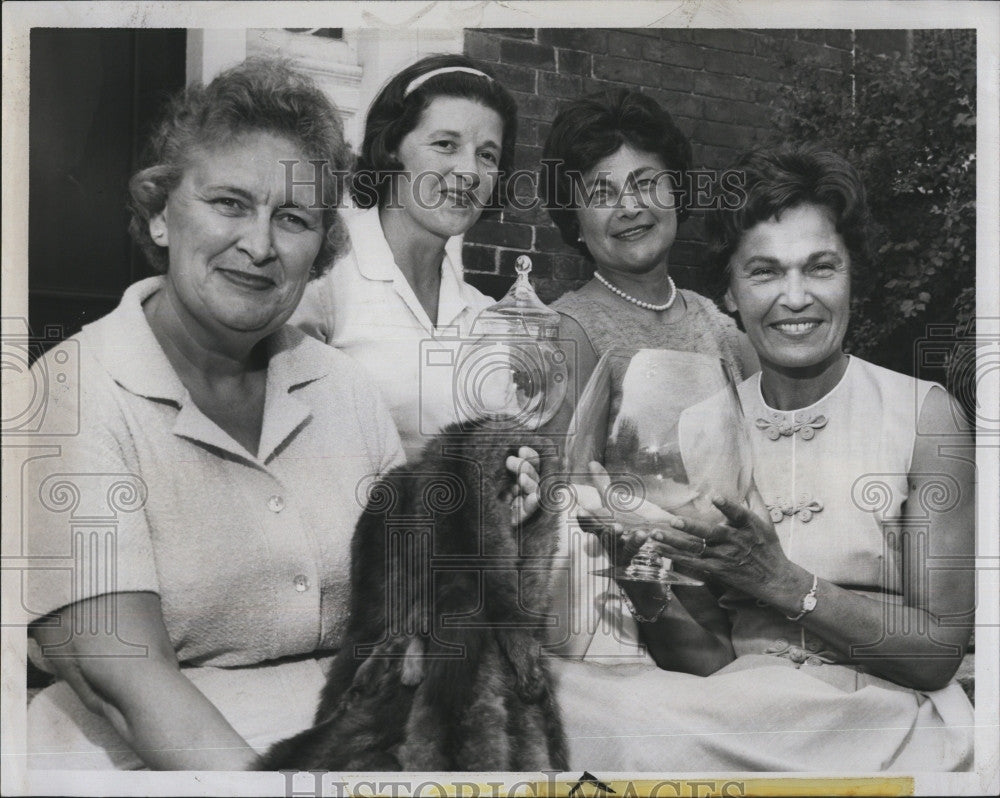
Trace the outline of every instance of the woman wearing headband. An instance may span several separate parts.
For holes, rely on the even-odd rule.
[[[458,419],[454,390],[454,355],[461,338],[468,335],[479,312],[494,301],[464,281],[460,237],[480,218],[484,209],[497,204],[503,174],[511,168],[516,134],[516,104],[507,91],[475,63],[459,54],[426,57],[394,76],[377,96],[368,113],[358,166],[351,188],[357,209],[345,214],[353,248],[327,275],[311,283],[291,323],[362,362],[381,389],[410,458],[422,447],[423,437]]]

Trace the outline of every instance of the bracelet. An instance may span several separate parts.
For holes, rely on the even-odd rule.
[[[818,602],[817,597],[818,577],[814,574],[812,585],[810,589],[801,600],[801,610],[796,616],[785,616],[792,621],[798,621],[816,608]]]
[[[669,593],[666,595],[663,603],[654,615],[648,617],[641,614],[628,596],[624,589],[619,586],[619,592],[625,605],[635,620],[644,623],[654,623],[660,619],[670,603]]]

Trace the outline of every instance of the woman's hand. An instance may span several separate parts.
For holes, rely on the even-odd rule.
[[[732,661],[734,656],[729,637],[728,614],[719,607],[715,597],[706,586],[687,586],[675,591],[666,605],[662,585],[645,583],[619,582],[640,614],[646,618],[656,618],[655,622],[640,622],[640,635],[654,661],[662,668],[707,676]],[[605,548],[617,563],[626,564],[648,540],[655,540],[658,530],[681,535],[671,524],[678,520],[676,516],[637,495],[632,481],[617,481],[596,461],[588,465],[590,484],[572,483],[576,501],[575,514],[582,527],[597,527]],[[657,544],[656,548],[668,557],[667,547]]]
[[[722,582],[757,598],[768,599],[773,590],[780,587],[792,577],[792,565],[783,552],[773,525],[769,519],[762,518],[742,505],[719,496],[711,498],[712,504],[726,517],[726,523],[711,524],[688,517],[677,516],[670,520],[670,529],[657,528],[649,531],[647,537],[664,545],[664,553],[677,563],[718,578]]]
[[[509,472],[515,476],[516,480],[512,490],[513,499],[512,504],[513,523],[520,524],[531,518],[537,510],[539,502],[538,494],[540,459],[538,453],[530,447],[524,446],[518,450],[518,455],[508,456],[505,465]]]
[[[595,531],[594,527],[600,527],[605,545],[609,552],[616,548],[612,542],[622,547],[618,553],[630,558],[640,549],[652,529],[668,526],[676,517],[655,504],[635,495],[632,483],[615,482],[600,463],[593,461],[588,464],[590,484],[571,483],[575,502],[574,513],[582,527]]]

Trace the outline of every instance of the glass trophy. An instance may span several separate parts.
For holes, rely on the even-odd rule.
[[[590,461],[598,461],[607,470],[610,480],[602,499],[611,519],[624,528],[666,526],[666,522],[645,524],[635,520],[643,502],[649,502],[668,513],[715,524],[726,520],[709,499],[716,494],[746,503],[752,482],[750,445],[734,383],[725,362],[712,356],[662,349],[611,350],[602,356],[579,401],[567,454],[571,474],[587,474]],[[664,545],[649,539],[629,561],[595,573],[624,582],[656,582],[666,585],[702,584],[672,570]],[[599,531],[591,524],[580,524],[589,531]]]

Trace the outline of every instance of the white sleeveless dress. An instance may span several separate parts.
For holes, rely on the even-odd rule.
[[[571,770],[647,772],[716,771],[942,771],[970,769],[972,762],[974,719],[972,705],[957,682],[931,693],[908,689],[844,663],[818,639],[768,606],[734,594],[723,595],[722,604],[729,611],[737,660],[708,678],[659,670],[637,645],[637,630],[612,583],[576,593],[569,621],[576,627],[557,662],[561,705],[569,739]],[[813,406],[792,412],[774,411],[763,402],[757,374],[738,386],[752,445],[755,481],[788,557],[825,580],[893,602],[899,599],[900,575],[896,531],[882,520],[896,517],[908,495],[907,478],[921,405],[934,384],[906,377],[852,357],[838,386]],[[566,538],[573,581],[579,586],[581,575],[607,564],[597,540],[570,526]]]

